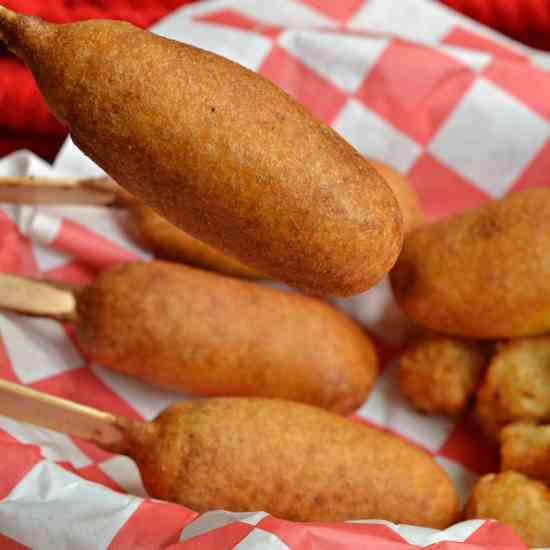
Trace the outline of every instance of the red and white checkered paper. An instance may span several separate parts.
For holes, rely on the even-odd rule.
[[[178,10],[155,26],[154,32],[218,52],[264,74],[312,109],[366,155],[390,163],[408,175],[432,220],[519,188],[547,185],[550,163],[550,57],[510,41],[428,0],[211,0]],[[505,526],[491,521],[467,521],[442,532],[375,521],[328,524],[299,524],[279,520],[262,512],[239,514],[215,511],[200,516],[184,507],[148,499],[134,464],[125,457],[111,455],[77,439],[0,418],[0,548],[80,549],[231,549],[315,550],[369,548],[392,550],[425,547],[433,549],[519,550],[526,547]],[[119,262],[151,257],[129,240],[123,229],[124,212],[95,207],[17,207],[0,205],[0,270],[24,274],[42,274],[65,281],[88,282],[100,270]],[[150,418],[182,396],[157,390],[95,365],[87,365],[73,344],[71,328],[52,321],[7,314],[0,315],[0,376],[32,387],[133,418]],[[450,474],[464,498],[478,475],[497,469],[496,456],[464,421],[418,415],[400,398],[395,379],[395,359],[407,325],[394,303],[386,280],[366,294],[335,302],[372,331],[385,367],[371,395],[357,412],[356,419],[393,431],[429,450]],[[0,174],[56,176],[94,176],[102,173],[68,141],[52,167],[24,151],[0,160]]]

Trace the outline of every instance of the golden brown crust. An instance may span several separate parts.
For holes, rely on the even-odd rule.
[[[395,296],[399,304],[411,319],[431,329],[449,334],[477,339],[493,339],[517,337],[542,333],[550,330],[550,188],[539,188],[512,193],[500,201],[492,201],[480,207],[418,229],[407,235],[402,253],[390,275]]]
[[[542,483],[531,480],[521,474],[511,471],[498,474],[490,474],[481,478],[474,488],[466,506],[465,513],[467,519],[495,519],[509,525],[524,542],[528,547],[545,547],[550,545],[550,490]]]
[[[162,262],[136,262],[119,266],[101,274],[95,283],[78,296],[79,323],[77,327],[77,338],[84,353],[93,360],[120,372],[132,375],[154,385],[200,395],[258,395],[303,401],[343,413],[350,413],[364,402],[377,375],[377,356],[370,339],[356,323],[332,307],[315,299],[273,289],[177,264]]]
[[[447,526],[456,519],[458,502],[455,489],[442,468],[425,452],[399,438],[310,406],[276,400],[223,398],[188,402],[170,407],[154,421],[158,434],[144,447],[142,437],[137,433],[137,443],[128,453],[138,461],[146,489],[154,496],[175,501],[200,512],[219,508],[234,511],[266,511],[278,517],[298,521],[330,521],[373,518],[439,528]]]
[[[550,419],[550,337],[534,337],[515,340],[501,345],[499,351],[492,359],[477,396],[476,405],[476,415],[485,433],[496,441],[503,426],[516,421],[530,421],[539,422]]]
[[[214,248],[192,237],[166,220],[149,207],[138,201],[130,201],[128,205],[130,229],[135,239],[142,243],[159,257],[169,260],[177,261],[232,276],[251,279],[258,279],[263,278],[261,274],[238,261],[223,254]]]
[[[27,28],[9,43],[20,42],[16,49],[30,67],[52,111],[70,126],[74,142],[115,180],[170,221],[194,237],[277,279],[310,293],[344,296],[362,292],[380,280],[394,264],[402,244],[402,223],[400,210],[393,193],[369,163],[337,133],[313,117],[309,112],[267,79],[214,54],[158,36],[125,23],[110,21],[91,21],[55,26],[20,18],[19,23]],[[10,22],[0,21],[6,27],[18,27]]]
[[[415,407],[424,412],[435,414],[458,415],[466,409],[480,381],[484,369],[488,361],[487,349],[479,344],[474,342],[436,336],[430,338],[417,340],[408,347],[401,356],[399,375],[401,391]]]
[[[500,433],[501,451],[501,470],[515,470],[526,475],[532,479],[540,480],[550,486],[550,425],[540,426],[528,423],[514,423],[502,429]]]
[[[403,218],[403,232],[405,234],[422,225],[426,222],[426,218],[420,203],[419,197],[411,184],[403,174],[391,166],[378,160],[369,159],[370,163],[383,178],[392,190],[400,207]]]

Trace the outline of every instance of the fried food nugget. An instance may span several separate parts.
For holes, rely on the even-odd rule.
[[[518,421],[542,422],[550,419],[550,336],[519,339],[500,346],[499,350],[492,359],[477,396],[476,405],[476,416],[484,432],[494,440],[498,439],[499,432],[505,425]]]
[[[488,361],[487,349],[478,343],[443,337],[434,336],[414,341],[405,351],[400,359],[399,379],[401,391],[417,409],[428,413],[443,414],[454,416],[463,412],[469,403],[481,379],[484,368]]]
[[[515,423],[504,428],[500,433],[501,451],[501,470],[515,470],[528,476],[533,479],[542,481],[550,486],[550,425],[536,425],[528,423]]]
[[[512,471],[508,471],[498,474],[490,474],[481,478],[475,486],[466,505],[465,512],[466,519],[494,519],[509,525],[524,542],[530,547],[542,547],[550,545],[550,491],[543,483],[531,480],[522,474]]]

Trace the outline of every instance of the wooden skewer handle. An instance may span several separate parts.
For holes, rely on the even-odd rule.
[[[77,321],[77,305],[75,293],[47,283],[3,273],[0,276],[0,308],[11,311],[28,315],[46,317],[62,321]]]
[[[22,421],[78,437],[95,443],[104,448],[114,448],[124,439],[125,434],[121,427],[124,423],[115,415],[86,406],[64,399],[37,391],[30,388],[0,379],[0,414],[16,420]]]
[[[74,179],[30,177],[0,177],[0,202],[6,202],[20,204],[52,204],[95,205],[111,206],[118,205],[121,199],[120,187],[114,181],[109,178],[83,179]]]

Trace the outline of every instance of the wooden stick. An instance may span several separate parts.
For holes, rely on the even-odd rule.
[[[28,315],[45,317],[63,321],[77,321],[77,304],[75,294],[68,290],[38,280],[34,280],[3,273],[0,276],[0,309],[5,309],[11,311]]]
[[[122,419],[112,414],[44,393],[0,379],[0,414],[14,419],[82,438],[95,443],[104,448],[115,448],[125,439],[125,431],[123,427],[127,419]]]
[[[0,202],[6,202],[20,204],[51,204],[94,205],[112,206],[119,205],[121,200],[121,189],[111,178],[77,179],[30,177],[0,177]]]

